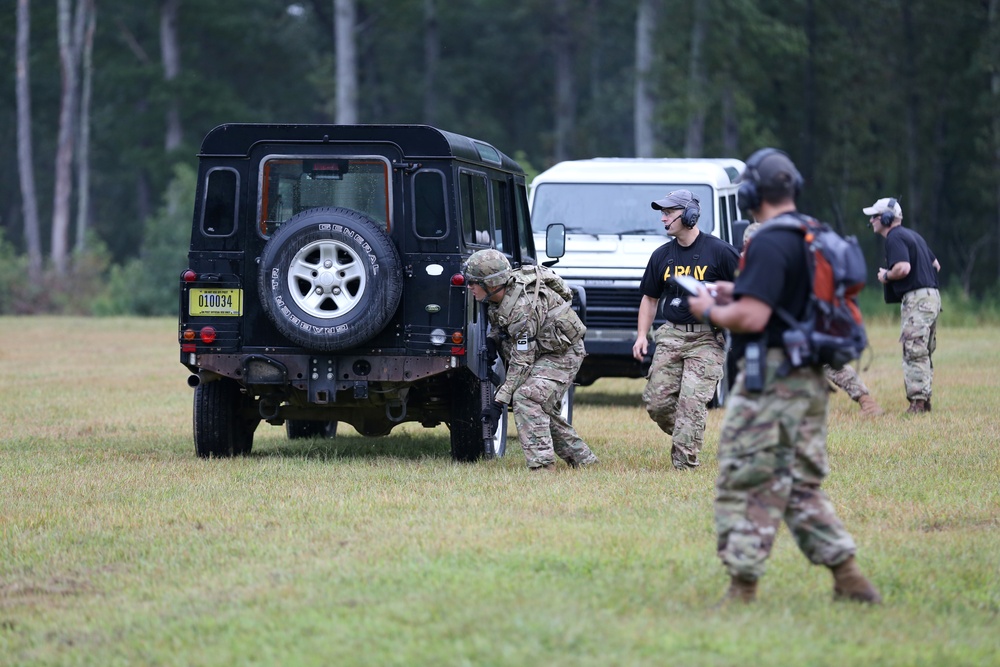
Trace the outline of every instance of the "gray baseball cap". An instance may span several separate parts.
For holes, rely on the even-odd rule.
[[[690,205],[700,206],[699,200],[688,190],[684,189],[680,189],[668,193],[664,198],[651,202],[651,206],[654,210],[671,209],[686,208]]]

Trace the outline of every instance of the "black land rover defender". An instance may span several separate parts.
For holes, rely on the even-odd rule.
[[[398,424],[413,420],[427,427],[448,423],[452,456],[458,461],[503,454],[506,440],[506,414],[494,431],[480,419],[502,377],[502,365],[488,366],[484,343],[487,319],[463,281],[462,264],[474,251],[493,246],[506,254],[513,266],[536,261],[523,171],[513,160],[485,142],[420,125],[310,125],[226,124],[211,130],[202,144],[188,268],[181,274],[179,313],[180,360],[193,374],[195,451],[201,458],[249,454],[258,423],[285,424],[289,438],[335,435],[338,422],[346,422],[368,437],[386,435]],[[553,247],[562,241],[562,229],[553,229]]]

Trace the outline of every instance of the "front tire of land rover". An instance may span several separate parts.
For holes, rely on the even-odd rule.
[[[383,330],[395,313],[401,298],[403,281],[399,257],[393,242],[379,224],[355,211],[337,206],[306,210],[282,224],[265,246],[261,256],[258,277],[259,295],[264,311],[280,333],[292,342],[308,349],[329,352],[347,349],[365,342]]]

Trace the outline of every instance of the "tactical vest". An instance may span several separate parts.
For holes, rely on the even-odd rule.
[[[587,329],[572,308],[572,292],[566,282],[548,267],[527,265],[512,272],[513,283],[509,300],[505,299],[498,313],[501,325],[507,328],[515,316],[514,309],[523,294],[529,301],[531,310],[535,312],[540,323],[534,341],[539,354],[562,354],[584,337]]]

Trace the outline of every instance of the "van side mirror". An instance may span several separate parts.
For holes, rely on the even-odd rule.
[[[732,225],[733,237],[733,245],[742,252],[745,232],[750,224],[749,220],[742,219],[734,221]]]
[[[561,258],[565,253],[565,225],[561,223],[554,223],[547,226],[545,235],[546,241],[545,254],[551,258]]]

